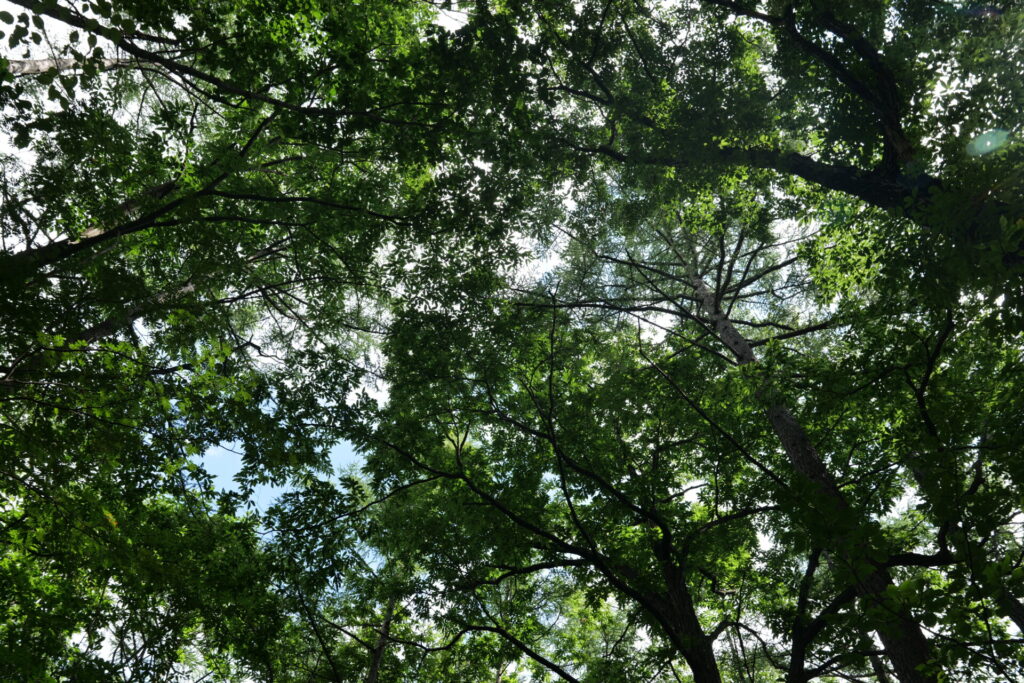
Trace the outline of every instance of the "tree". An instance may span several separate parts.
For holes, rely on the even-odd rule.
[[[18,615],[4,622],[4,647],[32,652],[35,676],[165,676],[257,677],[262,680],[788,680],[996,680],[1021,676],[1024,580],[1018,520],[1020,269],[1019,10],[892,2],[833,7],[817,2],[473,2],[461,27],[442,29],[431,3],[228,3],[27,3],[12,23],[11,49],[46,43],[51,52],[13,54],[2,82],[5,130],[35,158],[4,160],[1,307],[5,574]],[[217,494],[192,457],[218,442],[241,445],[244,484],[287,480],[295,489],[264,519],[239,511],[246,494]],[[340,480],[326,472],[326,449],[344,437],[366,454],[362,474]],[[530,242],[549,249],[549,271],[529,277]],[[179,539],[172,529],[209,528],[206,538]],[[69,31],[67,48],[50,45],[55,24]],[[170,557],[187,570],[177,577],[161,569]]]
[[[319,466],[337,435],[322,397],[347,394],[356,374],[338,373],[341,325],[363,336],[359,300],[372,292],[376,253],[389,230],[406,227],[401,211],[418,212],[415,163],[398,172],[393,159],[409,146],[382,142],[398,125],[369,134],[365,125],[335,106],[315,130],[297,131],[306,119],[266,93],[303,103],[320,91],[357,99],[383,84],[421,18],[416,9],[388,3],[378,9],[281,9],[273,14],[245,4],[95,6],[82,12],[70,5],[27,3],[38,12],[0,18],[15,25],[9,46],[43,42],[46,15],[71,28],[64,72],[39,68],[34,78],[4,80],[5,128],[29,158],[6,158],[3,209],[2,409],[5,575],[16,613],[7,623],[5,649],[36,668],[25,676],[61,675],[76,648],[101,662],[104,636],[139,640],[137,657],[114,652],[106,670],[167,677],[196,630],[215,630],[235,597],[216,591],[210,611],[163,596],[178,591],[167,571],[147,569],[191,552],[208,563],[220,552],[242,567],[251,560],[224,538],[195,550],[175,530],[158,542],[149,526],[153,506],[165,498],[217,524],[234,524],[241,543],[256,547],[255,520],[236,520],[238,501],[213,496],[209,477],[189,461],[215,443],[235,442],[245,450],[249,483],[267,478],[283,480],[304,466]],[[233,624],[233,641],[209,635],[210,651],[245,653],[261,620],[250,613]],[[303,43],[328,40],[353,51],[345,71],[331,68],[343,52],[307,54]],[[305,372],[330,354],[333,371],[317,380]],[[204,574],[181,562],[203,598]],[[113,52],[122,67],[106,73],[103,48]],[[329,326],[332,346],[311,348]],[[262,672],[268,666],[252,653],[243,655]],[[136,601],[140,622],[122,618]],[[81,632],[92,634],[86,648],[73,645]],[[316,302],[318,326],[308,324],[312,301]],[[304,418],[315,411],[322,421],[316,429]],[[395,91],[377,90],[383,104]],[[359,344],[345,349],[358,358]]]
[[[677,182],[704,185],[738,169],[763,169],[796,182],[808,205],[835,200],[835,193],[859,199],[865,205],[911,221],[888,220],[887,238],[920,244],[915,265],[929,278],[1000,291],[1017,311],[1018,224],[1019,146],[1006,145],[1019,107],[1020,13],[1011,7],[983,11],[944,3],[906,2],[855,3],[839,8],[820,2],[741,2],[710,0],[687,4],[599,1],[579,3],[547,2],[483,3],[460,34],[475,64],[494,52],[503,53],[507,72],[495,70],[469,98],[499,93],[493,103],[516,133],[511,140],[534,139],[564,162],[587,174],[585,157],[610,161],[635,173],[671,175]]]
[[[963,411],[982,413],[973,421],[957,420],[955,442],[940,446],[925,434],[935,426],[928,414],[941,399],[926,394],[951,325],[922,336],[922,312],[887,309],[850,291],[842,309],[831,313],[817,288],[845,275],[819,262],[814,281],[800,263],[809,246],[836,260],[841,249],[780,223],[789,201],[765,202],[744,183],[730,193],[666,204],[656,191],[593,181],[591,191],[574,196],[580,208],[567,229],[566,263],[536,288],[515,293],[482,290],[437,308],[414,302],[396,321],[389,350],[391,395],[380,432],[365,438],[383,490],[422,475],[452,481],[443,505],[430,506],[434,521],[416,504],[395,528],[411,534],[436,578],[456,587],[558,571],[629,602],[688,664],[696,680],[720,680],[723,662],[713,643],[733,629],[753,641],[742,667],[774,667],[796,682],[833,672],[856,676],[884,669],[872,644],[872,630],[900,680],[929,680],[938,661],[965,660],[1003,676],[1013,648],[994,615],[1015,618],[1021,587],[1003,572],[1021,561],[1018,550],[1002,569],[983,570],[984,557],[1008,540],[1016,508],[1010,503],[1000,514],[979,490],[1004,491],[1002,448],[980,451],[978,425],[993,419],[977,403]],[[871,343],[869,352],[900,354],[892,364],[873,358],[859,375],[841,371],[847,347],[859,358],[858,331],[898,326],[920,334],[921,348]],[[981,396],[1006,368],[997,353],[983,361],[969,353],[963,359]],[[985,307],[962,301],[952,318],[984,319]],[[765,600],[771,580],[786,588],[781,605]],[[961,515],[986,521],[962,535],[955,531]],[[909,490],[922,499],[919,510],[898,510]],[[855,641],[845,642],[830,629],[839,616]],[[968,636],[966,614],[977,609],[979,631]],[[755,578],[767,565],[778,572],[760,586]],[[428,535],[429,528],[450,529],[461,537]],[[767,640],[764,619],[772,620],[776,641]],[[898,372],[900,390],[881,389]]]

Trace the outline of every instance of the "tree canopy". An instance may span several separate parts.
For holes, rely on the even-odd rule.
[[[4,680],[443,681],[786,681],[999,681],[1024,679],[1024,376],[1024,119],[1024,7],[1012,1],[983,6],[954,0],[869,0],[843,5],[814,0],[359,0],[160,0],[15,0],[0,5],[0,330],[0,675]],[[240,452],[241,470],[229,488],[203,465],[203,454],[224,445]],[[270,482],[286,489],[267,510],[255,507],[254,490]],[[352,444],[359,462],[339,469],[330,459],[338,444]]]

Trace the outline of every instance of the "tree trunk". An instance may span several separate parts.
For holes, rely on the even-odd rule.
[[[694,683],[721,683],[722,680],[713,648],[713,639],[704,633],[688,590],[679,572],[670,572],[668,592],[663,601],[665,607],[663,611],[664,621],[672,630],[672,637],[685,661],[690,668]]]
[[[873,671],[877,679],[877,683],[890,683],[890,679],[881,660],[876,654],[872,654],[869,656]]]
[[[840,534],[831,545],[843,565],[849,569],[858,596],[867,602],[889,611],[891,617],[876,631],[901,683],[937,683],[938,677],[924,671],[931,659],[931,648],[921,629],[905,607],[884,604],[884,595],[892,580],[887,570],[872,562],[870,549],[864,543],[851,540],[848,532]],[[826,515],[844,517],[857,529],[864,523],[853,517],[854,513],[802,427],[786,407],[777,401],[769,401],[767,416],[795,471],[814,486],[817,500],[812,502],[811,508],[827,505]],[[694,275],[691,282],[700,302],[720,339],[732,352],[740,365],[752,364],[757,360],[752,348],[719,307],[717,299],[701,278]],[[861,567],[874,567],[865,575]]]
[[[1001,587],[999,592],[995,598],[995,602],[1005,616],[1011,619],[1020,631],[1024,633],[1024,605],[1014,596]]]
[[[384,621],[381,627],[377,641],[371,655],[371,659],[370,668],[366,679],[366,683],[377,683],[384,654],[388,643],[391,624],[395,613],[397,599],[392,596],[388,601],[386,608]]]

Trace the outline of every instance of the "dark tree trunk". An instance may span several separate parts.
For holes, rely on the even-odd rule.
[[[695,683],[721,683],[722,680],[713,647],[713,639],[704,633],[688,590],[680,573],[675,571],[669,572],[670,584],[668,592],[663,601],[663,621],[671,628],[671,635],[691,671]]]
[[[371,655],[371,661],[369,671],[366,679],[366,683],[377,683],[379,679],[380,671],[383,658],[389,640],[390,630],[395,612],[396,604],[397,600],[393,597],[389,599],[386,607],[385,618],[380,629],[377,641]]]
[[[890,617],[881,624],[877,632],[899,680],[903,683],[937,683],[938,679],[933,673],[925,673],[931,660],[931,648],[920,627],[904,606],[884,602],[886,589],[893,584],[887,570],[874,562],[869,548],[851,539],[849,532],[841,532],[832,539],[831,548],[836,554],[838,561],[849,570],[858,596],[866,603],[889,613]],[[777,402],[770,402],[767,409],[767,416],[795,472],[811,484],[815,500],[811,502],[811,510],[827,505],[826,515],[840,520],[853,531],[864,526],[863,521],[855,518],[855,511],[850,507],[803,428],[785,406]],[[715,295],[699,277],[694,275],[692,284],[707,316],[712,320],[720,340],[731,350],[740,365],[756,363],[756,357],[751,346],[719,308]],[[861,567],[874,566],[865,576]]]

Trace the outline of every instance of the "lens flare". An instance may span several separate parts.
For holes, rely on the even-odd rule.
[[[981,156],[995,151],[1001,148],[1006,144],[1009,137],[1009,132],[1001,129],[995,129],[984,133],[976,137],[967,144],[967,153],[971,156]]]

